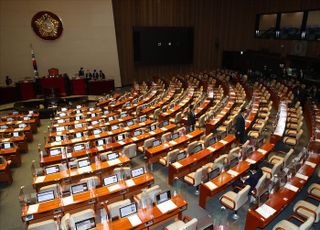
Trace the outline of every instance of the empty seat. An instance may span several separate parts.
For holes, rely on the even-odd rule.
[[[281,221],[273,227],[273,230],[284,230],[282,229],[289,230],[306,230],[310,229],[314,221],[314,217],[311,216],[299,226],[287,220],[283,220]],[[300,221],[302,219],[295,217],[297,216],[292,215],[291,218],[294,218]]]
[[[108,205],[107,206],[109,214],[109,218],[112,219],[113,219],[120,216],[120,214],[119,209],[124,206],[129,205],[131,203],[130,199],[128,199],[124,200],[118,201]]]
[[[140,152],[144,152],[144,150],[149,148],[152,147],[153,143],[153,141],[156,139],[153,137],[151,138],[150,138],[144,141],[144,145],[143,146],[139,146],[138,149]]]
[[[89,189],[90,188],[95,188],[101,185],[101,182],[98,176],[94,176],[90,177],[84,178],[80,180],[80,183],[85,183],[83,182],[87,183]]]
[[[164,156],[159,159],[159,163],[163,165],[168,167],[170,163],[171,163],[175,161],[178,154],[180,152],[179,149],[175,149],[171,151],[166,155],[168,156]]]
[[[35,223],[28,225],[28,230],[41,230],[45,229],[46,230],[55,230],[59,229],[59,227],[57,223],[56,224],[55,220],[51,219],[50,220],[40,221],[42,222]]]
[[[283,160],[279,160],[275,165],[274,163],[272,168],[267,167],[263,167],[261,168],[263,172],[267,174],[267,178],[270,179],[276,174],[277,174],[279,170],[280,170],[283,165]]]
[[[294,206],[293,211],[297,214],[305,218],[314,217],[316,223],[319,222],[320,216],[320,203],[317,204],[319,205],[315,205],[309,202],[304,200],[299,200]]]
[[[193,219],[186,221],[187,220],[181,221],[183,220],[178,220],[173,223],[172,223],[164,228],[166,230],[182,230],[180,229],[187,230],[195,230],[197,229],[198,219],[194,218]]]
[[[75,229],[76,229],[76,223],[92,218],[95,218],[95,213],[93,209],[87,209],[85,210],[71,214],[67,213],[64,215],[61,221],[61,226],[62,230]]]
[[[145,190],[145,193],[151,198],[152,202],[155,202],[156,198],[156,195],[160,193],[161,191],[160,187],[159,185],[156,185],[152,186],[152,187]],[[140,193],[134,196],[134,199],[136,203],[140,203],[139,202],[141,199],[143,193],[144,192]]]
[[[132,158],[136,156],[137,154],[137,146],[134,142],[133,144],[131,144],[124,146],[123,151],[123,155],[124,153],[127,157]]]

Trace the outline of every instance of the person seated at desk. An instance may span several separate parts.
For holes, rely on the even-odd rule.
[[[99,70],[99,76],[101,80],[104,80],[105,78],[105,74],[101,71],[103,70]]]
[[[263,173],[261,169],[259,168],[257,164],[254,164],[249,171],[248,174],[244,176],[235,182],[234,181],[233,187],[240,187],[242,188],[246,186],[246,185],[250,185],[250,190],[249,194],[252,194],[252,192],[255,188],[259,180],[263,175]]]

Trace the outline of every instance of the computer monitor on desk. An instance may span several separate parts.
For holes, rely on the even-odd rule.
[[[77,162],[78,168],[82,168],[90,165],[90,160],[88,159],[84,159],[82,160],[78,160]]]
[[[58,165],[53,165],[55,166],[49,166],[45,168],[45,171],[47,175],[56,173],[60,171],[60,169]]]
[[[71,194],[74,194],[72,195],[83,192],[88,191],[88,187],[87,183],[79,183],[81,184],[72,185],[70,189],[71,189]]]
[[[134,136],[138,136],[142,134],[141,130],[135,130],[134,132]]]
[[[169,123],[167,120],[165,121],[163,121],[160,126],[163,127],[167,126]]]
[[[235,157],[231,159],[229,164],[229,168],[235,167],[239,162],[239,161],[238,157]]]
[[[75,223],[76,230],[87,230],[94,229],[96,227],[95,218],[93,217],[86,219]]]
[[[55,136],[55,141],[58,142],[65,140],[64,139],[64,137],[59,135],[57,136]]]
[[[118,183],[118,179],[117,175],[114,175],[106,177],[103,179],[104,186],[107,186]]]
[[[96,140],[96,146],[101,146],[105,144],[105,139],[100,139]]]
[[[49,190],[51,191],[40,192],[36,194],[37,198],[37,202],[39,203],[48,201],[56,199],[55,198],[54,192],[53,190]]]
[[[132,169],[131,172],[131,177],[134,178],[144,174],[145,172],[143,167],[138,167],[140,168]]]
[[[145,122],[147,120],[147,116],[145,115],[143,116],[142,116],[139,118],[140,122]]]
[[[121,134],[117,136],[116,139],[117,141],[121,141],[125,139],[125,135],[123,134]]]
[[[162,192],[156,195],[156,200],[157,204],[160,204],[167,201],[171,199],[171,194],[170,190],[166,190],[168,191]]]
[[[155,147],[161,145],[161,141],[158,139],[157,139],[153,141],[153,147]]]
[[[112,131],[115,130],[119,129],[119,126],[117,125],[112,125],[111,128]]]
[[[78,144],[74,146],[74,151],[80,151],[84,149],[85,149],[85,145],[83,144]]]
[[[132,126],[134,124],[133,120],[129,120],[127,123],[127,126]]]
[[[75,132],[75,137],[78,138],[82,138],[83,137],[83,133],[79,132],[77,132],[76,134]]]
[[[153,131],[158,127],[154,124],[150,126],[150,131]]]
[[[193,148],[191,152],[192,152],[192,154],[196,153],[202,150],[202,144],[199,144]]]
[[[19,132],[13,132],[13,137],[19,137]]]
[[[120,208],[119,210],[120,214],[120,217],[123,218],[134,214],[137,213],[137,207],[136,202],[135,204],[134,202],[130,204]]]
[[[81,123],[76,124],[74,125],[75,129],[78,129],[83,128],[83,124]]]
[[[109,119],[108,120],[109,122],[114,120],[114,118],[115,117],[111,116],[107,118]]]
[[[2,145],[4,149],[9,149],[14,145],[12,143],[6,142],[7,143],[3,143]]]
[[[97,135],[101,133],[102,132],[101,129],[94,129],[93,132],[94,135]]]
[[[121,112],[123,113],[120,113],[120,118],[123,118],[128,116],[129,115],[125,112]]]
[[[181,152],[177,154],[176,161],[179,161],[185,158],[186,158],[187,155],[185,151],[181,151]]]
[[[172,134],[172,140],[174,140],[178,138],[179,138],[179,132],[176,132]]]
[[[217,168],[208,173],[208,181],[212,180],[217,177],[220,173],[220,168],[217,167]]]
[[[115,152],[114,152],[107,154],[107,159],[108,161],[113,160],[119,158],[119,153]]]
[[[49,150],[51,151],[49,152],[50,156],[54,156],[61,155],[63,150],[60,148],[54,148]]]
[[[65,126],[60,126],[56,127],[56,132],[61,132],[65,130]]]

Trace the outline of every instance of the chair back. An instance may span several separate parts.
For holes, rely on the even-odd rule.
[[[88,188],[95,188],[101,185],[101,182],[98,176],[94,176],[90,177],[84,178],[80,180],[80,183],[82,183],[86,182],[88,186]]]
[[[153,141],[156,139],[153,137],[151,138],[150,138],[144,141],[144,150],[149,148],[153,146]]]
[[[236,197],[235,200],[235,210],[237,210],[241,207],[247,202],[248,198],[248,194],[250,190],[250,186],[248,185],[245,186],[245,187],[238,192]]]
[[[201,183],[203,175],[203,168],[198,168],[195,173],[194,176],[194,186],[197,186]]]
[[[130,199],[125,199],[127,200],[123,200],[115,202],[107,206],[109,214],[110,219],[117,218],[115,217],[120,217],[120,213],[119,209],[124,206],[129,205],[131,203]]]
[[[116,174],[119,179],[122,179],[120,178],[124,179],[128,178],[132,175],[130,175],[131,169],[130,167],[116,167],[118,168],[114,168],[113,173]]]
[[[300,225],[298,229],[301,230],[309,230],[312,226],[314,222],[314,217],[312,216],[310,216],[304,223]]]
[[[193,148],[197,146],[199,142],[197,141],[193,141],[195,142],[190,142],[192,143],[188,144],[187,149],[186,151],[188,155],[192,154],[192,150],[195,149]]]
[[[72,229],[76,229],[76,225],[74,225],[78,222],[91,218],[95,218],[95,213],[93,209],[87,209],[82,211],[81,211],[70,215],[70,224]]]
[[[52,219],[44,221],[36,223],[35,223],[28,225],[28,230],[44,230],[42,229],[51,230],[57,230],[58,228],[58,226],[56,222]]]
[[[192,219],[186,223],[185,224],[183,228],[185,230],[196,230],[197,228],[198,219],[196,218],[194,218]]]
[[[130,158],[132,158],[136,156],[137,154],[137,146],[134,142],[133,144],[127,145],[123,148],[123,153]]]
[[[171,139],[171,132],[166,132],[168,133],[164,133],[161,137],[161,139],[162,143],[169,142]]]
[[[167,160],[166,158],[167,164],[167,166],[174,161],[175,161],[178,154],[180,152],[179,149],[175,149],[171,151],[167,154]]]

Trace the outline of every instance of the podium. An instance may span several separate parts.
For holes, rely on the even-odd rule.
[[[87,94],[86,79],[80,78],[82,79],[72,79],[71,82],[72,94],[75,95],[83,95]]]
[[[21,100],[25,100],[34,99],[36,98],[36,95],[34,87],[34,82],[29,80],[30,81],[20,81],[16,84],[18,89],[19,95]]]
[[[114,90],[114,81],[113,79],[109,79],[107,80],[90,80],[88,83],[88,94],[91,95],[101,95],[105,93],[108,93]]]

